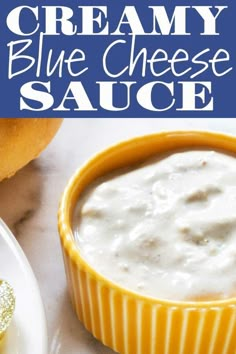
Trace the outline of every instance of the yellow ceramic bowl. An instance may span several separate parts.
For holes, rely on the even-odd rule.
[[[215,149],[222,149],[232,153],[236,153],[236,137],[215,133],[195,131],[178,131],[174,132],[165,132],[136,138],[117,144],[98,154],[77,171],[68,183],[61,200],[59,212],[59,228],[68,284],[72,302],[78,317],[92,334],[106,345],[118,352],[124,354],[236,354],[236,299],[200,301],[192,302],[162,300],[145,296],[123,288],[96,272],[82,257],[75,243],[71,225],[71,221],[75,205],[82,191],[95,179],[118,168],[128,166],[163,152],[184,148],[189,149],[197,147],[203,147]]]

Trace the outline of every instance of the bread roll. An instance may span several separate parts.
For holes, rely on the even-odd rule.
[[[5,178],[7,178],[15,174],[15,172],[24,166],[30,161],[37,157],[49,143],[56,133],[60,126],[63,119],[59,118],[0,118],[0,181]]]

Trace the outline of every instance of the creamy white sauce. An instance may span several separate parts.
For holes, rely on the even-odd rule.
[[[116,283],[139,293],[155,297],[178,300],[214,297],[228,297],[236,294],[236,159],[232,156],[212,151],[187,151],[172,154],[159,160],[154,160],[125,173],[97,181],[85,194],[78,203],[74,216],[74,235],[82,256],[99,272]]]

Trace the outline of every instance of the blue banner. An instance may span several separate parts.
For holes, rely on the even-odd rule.
[[[236,117],[236,76],[235,72],[236,56],[235,26],[236,2],[221,0],[182,0],[103,1],[50,0],[44,1],[28,0],[24,2],[6,0],[1,2],[0,21],[0,55],[1,59],[0,72],[0,89],[1,95],[0,116],[5,117],[160,117]]]

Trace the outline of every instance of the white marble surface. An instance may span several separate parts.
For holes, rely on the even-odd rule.
[[[49,339],[49,354],[109,354],[113,353],[93,338],[83,327],[77,319],[72,310],[66,288],[66,284],[57,228],[57,209],[60,196],[69,177],[88,157],[110,144],[128,137],[161,130],[180,129],[203,129],[224,131],[236,135],[236,119],[95,119],[66,119],[54,140],[38,159],[30,164],[19,172],[11,179],[0,183],[0,215],[9,226],[23,248],[31,264],[39,283],[46,313]]]

